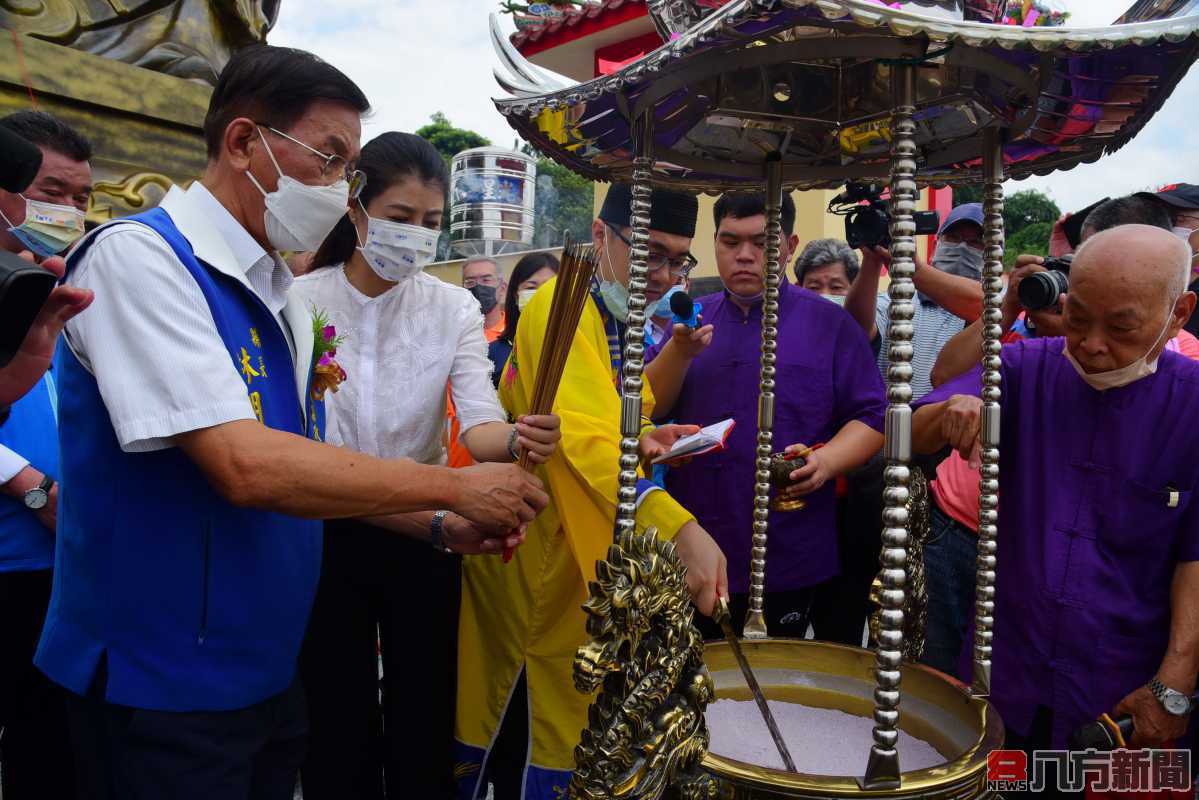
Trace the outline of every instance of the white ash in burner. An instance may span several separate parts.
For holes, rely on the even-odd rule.
[[[814,708],[791,702],[767,700],[784,740],[800,773],[815,775],[853,776],[864,774],[872,741],[873,720],[840,711]],[[723,699],[711,704],[705,713],[711,736],[710,753],[756,765],[782,770],[784,765],[755,702]],[[943,765],[947,760],[927,742],[900,731],[897,746],[901,769],[905,772]]]

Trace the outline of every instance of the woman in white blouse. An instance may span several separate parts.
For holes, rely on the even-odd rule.
[[[292,291],[330,319],[342,340],[336,359],[348,375],[337,393],[327,395],[327,440],[371,455],[437,464],[446,462],[446,389],[450,383],[464,442],[475,461],[514,461],[525,448],[539,464],[550,456],[559,437],[557,417],[527,417],[508,424],[493,387],[480,305],[470,293],[420,271],[435,257],[449,176],[439,153],[421,137],[392,131],[365,145],[358,166],[368,178],[360,197],[314,257],[312,271],[295,281]],[[466,520],[412,514],[397,523],[430,531],[433,547],[361,521],[329,521],[326,530],[322,576],[301,660],[302,679],[309,695],[309,755],[302,772],[305,800],[450,796],[453,784],[452,739],[460,562],[437,545]],[[381,642],[384,677],[380,709],[376,641]],[[396,520],[375,522],[395,528]]]

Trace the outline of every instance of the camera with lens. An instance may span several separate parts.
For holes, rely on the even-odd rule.
[[[1022,306],[1028,311],[1038,311],[1055,306],[1058,302],[1060,295],[1069,291],[1069,274],[1073,258],[1072,254],[1060,257],[1045,258],[1042,264],[1046,271],[1033,273],[1024,277],[1019,283],[1018,296]]]
[[[882,187],[875,184],[849,183],[843,192],[833,198],[828,207],[829,213],[845,217],[845,240],[851,248],[882,246],[890,247],[890,219],[888,203],[882,199]],[[939,226],[939,217],[936,211],[918,211],[913,214],[916,225],[915,235],[928,235],[937,233]]]

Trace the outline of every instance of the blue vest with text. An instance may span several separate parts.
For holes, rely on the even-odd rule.
[[[32,467],[57,480],[59,476],[58,453],[58,440],[49,378],[44,378],[30,392],[12,405],[9,419],[0,428],[0,443],[29,461]],[[0,573],[49,569],[53,565],[55,537],[25,505],[23,499],[0,496]]]
[[[321,523],[265,511],[235,507],[222,498],[180,448],[128,454],[119,446],[96,381],[63,342],[55,360],[59,399],[61,484],[53,595],[35,662],[50,678],[79,695],[87,692],[104,666],[104,696],[110,703],[162,711],[223,711],[247,707],[284,691],[294,679],[297,659],[319,577],[321,553]],[[243,284],[201,263],[165,211],[157,209],[112,224],[137,222],[152,229],[168,243],[202,291],[233,364],[246,383],[253,410],[268,427],[304,436],[324,430],[323,405],[306,392],[306,409],[299,401],[290,346],[274,314]],[[68,271],[86,252],[94,237],[85,240],[69,259]]]

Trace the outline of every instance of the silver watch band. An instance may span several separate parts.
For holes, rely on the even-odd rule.
[[[443,510],[434,513],[430,526],[430,543],[435,550],[446,552],[451,552],[449,548],[445,546],[444,539],[444,521],[450,512]]]
[[[1147,685],[1157,700],[1161,703],[1168,713],[1183,716],[1193,711],[1196,705],[1195,698],[1187,696],[1183,693],[1166,686],[1155,676]],[[1175,710],[1171,706],[1176,706],[1179,710]]]

